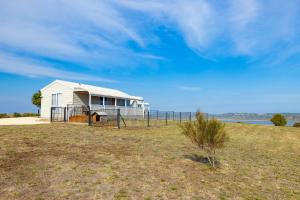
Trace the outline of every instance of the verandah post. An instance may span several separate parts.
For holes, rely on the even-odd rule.
[[[90,127],[92,125],[91,114],[91,110],[89,105],[88,108],[88,123]]]

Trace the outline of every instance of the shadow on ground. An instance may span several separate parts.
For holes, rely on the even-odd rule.
[[[205,164],[210,166],[210,163],[208,157],[206,156],[194,154],[190,154],[192,155],[184,155],[184,158],[189,159],[193,161]],[[218,168],[220,166],[220,162],[216,160],[215,163],[215,164]]]

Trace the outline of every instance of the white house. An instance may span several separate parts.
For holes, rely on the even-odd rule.
[[[144,102],[143,98],[136,96],[132,96],[123,92],[118,90],[100,87],[78,83],[66,81],[58,80],[53,81],[53,82],[41,89],[42,98],[41,103],[41,118],[50,119],[51,107],[58,107],[81,106],[90,106],[91,110],[110,109],[115,108],[113,109],[119,108],[123,114],[144,114],[144,111],[149,109],[149,104]]]

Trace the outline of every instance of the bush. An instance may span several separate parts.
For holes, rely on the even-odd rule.
[[[38,116],[38,114],[36,113],[24,113],[23,112],[22,117],[29,117]]]
[[[225,142],[229,139],[225,130],[225,124],[215,119],[207,120],[205,118],[203,113],[197,111],[196,116],[196,120],[194,121],[184,123],[182,127],[182,134],[183,134],[188,137],[191,141],[208,154],[207,158],[209,162],[212,167],[215,167],[216,149],[221,148],[223,147]]]
[[[300,127],[300,122],[295,122],[297,123],[294,123],[293,127]]]
[[[270,121],[276,126],[285,126],[287,123],[287,121],[283,115],[279,114],[275,114],[271,119]]]
[[[15,117],[21,117],[23,116],[19,113],[16,112],[12,115]]]
[[[10,116],[5,113],[0,113],[0,118],[9,118]]]

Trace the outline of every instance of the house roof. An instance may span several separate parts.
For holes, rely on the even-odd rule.
[[[97,111],[95,112],[91,115],[96,115],[105,116],[109,115],[105,112],[101,111]]]
[[[121,98],[139,100],[143,100],[143,98],[141,97],[136,96],[132,96],[119,90],[101,87],[84,84],[66,81],[60,80],[56,80],[54,81],[45,87],[41,89],[41,91],[45,89],[55,83],[59,83],[65,86],[70,88],[75,91],[86,91],[90,93],[92,95],[101,95],[105,96]]]

